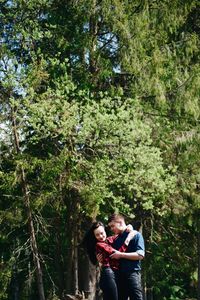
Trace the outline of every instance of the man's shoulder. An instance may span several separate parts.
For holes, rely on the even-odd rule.
[[[135,234],[131,239],[132,242],[136,241],[140,239],[143,239],[142,233],[138,231],[135,231]]]
[[[142,236],[142,233],[139,231],[137,231],[137,234],[140,236]]]

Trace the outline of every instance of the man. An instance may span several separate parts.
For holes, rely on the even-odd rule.
[[[117,252],[111,255],[112,259],[120,259],[119,283],[118,288],[119,296],[119,300],[127,300],[129,296],[131,300],[143,300],[142,286],[141,281],[141,261],[144,257],[145,252],[144,251],[144,241],[142,235],[138,232],[131,240],[125,253],[117,251],[121,247],[128,234],[126,230],[126,225],[125,220],[123,216],[119,214],[112,214],[108,220],[108,224],[112,232],[118,236],[115,241],[113,245]]]

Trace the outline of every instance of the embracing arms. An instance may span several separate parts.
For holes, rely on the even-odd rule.
[[[134,239],[133,244],[130,244],[129,252],[121,252],[116,250],[110,257],[110,258],[115,259],[122,259],[120,258],[131,260],[141,260],[143,259],[145,254],[144,249],[144,241],[142,235],[138,232],[137,236]]]

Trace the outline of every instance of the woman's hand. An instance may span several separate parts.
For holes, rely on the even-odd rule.
[[[128,224],[126,228],[126,231],[129,232],[133,230],[133,226],[130,224]]]
[[[133,230],[133,228],[131,224],[130,224],[126,227],[128,227],[128,231],[127,229],[125,230],[129,232],[129,233],[124,243],[127,247],[130,241],[138,232],[135,230]],[[132,228],[131,230],[129,229]]]

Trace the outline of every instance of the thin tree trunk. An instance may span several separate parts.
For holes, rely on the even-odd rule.
[[[44,290],[43,285],[42,271],[40,263],[39,255],[36,238],[31,209],[30,206],[30,201],[28,189],[26,181],[24,169],[22,168],[21,167],[22,181],[22,186],[24,194],[25,204],[27,212],[28,220],[29,231],[31,240],[31,248],[32,248],[34,264],[36,268],[36,273],[38,288],[39,296],[40,300],[45,300]]]
[[[64,285],[64,276],[63,267],[62,254],[62,240],[60,232],[61,224],[60,216],[58,215],[55,220],[54,226],[56,234],[56,238],[55,236],[56,242],[56,253],[54,261],[55,263],[55,267],[57,271],[58,275],[58,284],[57,282],[58,288],[58,294],[61,299],[65,288]]]
[[[77,227],[75,224],[74,233],[74,243],[73,248],[74,246],[74,285],[75,295],[77,295],[79,291],[79,287],[78,272],[78,236]]]
[[[18,278],[17,267],[15,263],[14,268],[14,272],[12,280],[13,296],[12,294],[13,297],[13,300],[19,300],[19,283]]]
[[[31,265],[29,260],[28,265],[28,278],[27,287],[27,291],[26,295],[27,299],[29,299],[31,294],[32,279],[31,269]]]
[[[197,249],[198,265],[198,279],[197,294],[197,299],[200,300],[200,221],[199,216],[200,211],[198,211],[197,216]]]
[[[91,40],[90,55],[90,72],[93,74],[95,74],[97,70],[96,54],[97,42],[97,34],[98,28],[96,14],[96,0],[93,0],[92,9],[93,11],[90,17],[90,21],[89,24]],[[94,80],[95,82],[95,77]]]
[[[23,167],[20,168],[23,195],[24,197],[24,202],[28,219],[29,234],[30,234],[31,247],[33,255],[34,264],[36,269],[36,273],[38,289],[39,297],[40,300],[45,300],[44,289],[43,284],[42,271],[40,263],[39,255],[36,238],[35,233],[34,225],[33,221],[31,208],[30,205],[30,199],[28,187],[26,180],[26,177],[25,172]],[[16,152],[20,154],[20,150],[19,141],[16,123],[15,112],[12,108],[12,128],[14,139],[14,143],[16,151]]]
[[[153,290],[152,286],[151,277],[148,277],[148,273],[152,273],[152,265],[148,263],[150,261],[150,257],[148,253],[142,263],[142,276],[143,290],[143,294],[144,300],[153,300]],[[152,212],[148,217],[146,216],[143,217],[144,222],[138,222],[137,230],[138,230],[142,233],[147,247],[151,254],[152,250],[151,249],[153,241],[154,227],[154,218]],[[147,245],[148,242],[148,247]]]
[[[89,285],[88,300],[95,300],[96,298],[96,291],[97,279],[97,275],[96,266],[92,265],[93,264],[89,262]]]

